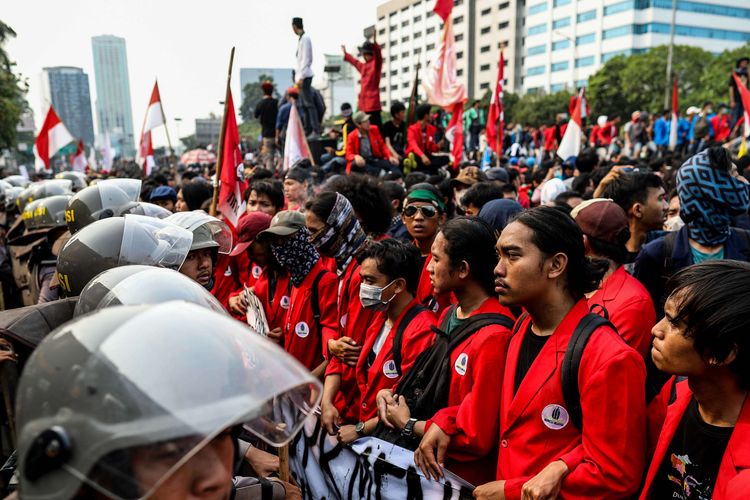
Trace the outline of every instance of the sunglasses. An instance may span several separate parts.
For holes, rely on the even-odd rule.
[[[405,207],[403,211],[404,216],[409,217],[414,217],[418,210],[426,218],[434,218],[437,214],[437,209],[431,206],[427,205],[419,206],[414,205],[410,205]]]

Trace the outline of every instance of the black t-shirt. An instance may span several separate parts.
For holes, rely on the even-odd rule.
[[[729,76],[729,85],[734,95],[734,101],[743,109],[742,105],[741,94],[739,88],[738,88],[734,78],[735,71]],[[741,81],[747,86],[748,81],[748,77],[747,73],[743,74],[737,74]]]
[[[391,119],[381,127],[384,140],[386,138],[390,139],[390,142],[395,151],[401,156],[403,157],[406,143],[406,124],[404,121],[400,126],[396,126]]]
[[[536,358],[539,354],[546,343],[550,336],[540,336],[533,333],[530,321],[528,328],[521,345],[517,362],[514,386],[514,393],[516,392]]]
[[[255,117],[260,120],[262,128],[262,138],[275,138],[275,127],[278,110],[278,101],[274,98],[263,98],[257,103],[255,110]]]
[[[656,499],[707,500],[711,498],[721,461],[726,449],[733,428],[713,426],[704,422],[699,413],[697,401],[693,398],[676,431],[654,480],[650,497]]]

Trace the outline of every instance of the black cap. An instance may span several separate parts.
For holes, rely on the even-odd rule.
[[[360,48],[360,52],[364,54],[372,54],[374,51],[374,45],[373,43],[369,41],[365,41],[361,47]]]
[[[294,17],[292,20],[292,25],[296,26],[300,28],[303,28],[303,21],[301,17]]]

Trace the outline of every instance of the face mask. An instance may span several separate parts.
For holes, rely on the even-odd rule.
[[[362,283],[360,286],[360,299],[362,306],[366,309],[374,311],[383,311],[387,310],[389,304],[397,294],[395,294],[385,302],[382,299],[383,292],[395,282],[395,280],[381,288],[379,287]]]

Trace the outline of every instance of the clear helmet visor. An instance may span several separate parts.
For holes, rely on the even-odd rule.
[[[129,201],[137,201],[140,195],[141,187],[141,180],[137,179],[109,179],[100,181],[96,184],[98,188],[102,207],[115,208]]]
[[[125,221],[118,262],[118,266],[133,264],[152,265],[178,270],[182,265],[190,250],[193,238],[193,234],[189,231],[165,220],[139,215],[129,214],[124,217]]]
[[[31,185],[31,189],[29,197],[33,200],[37,200],[43,198],[56,195],[62,195],[73,194],[73,182],[67,179],[52,179],[38,182]]]
[[[225,446],[227,430],[243,426],[274,447],[290,442],[319,402],[322,388],[312,374],[283,350],[230,317],[186,302],[170,302],[152,306],[125,306],[109,308],[79,318],[52,332],[39,346],[27,364],[18,390],[19,454],[22,493],[33,493],[33,489],[54,486],[64,490],[66,479],[77,478],[93,488],[125,498],[147,496],[162,486],[184,465],[212,467],[228,457]],[[71,455],[64,465],[48,474],[46,481],[25,482],[33,442],[43,431],[57,427],[70,435]]]
[[[118,208],[115,212],[115,216],[123,216],[127,214],[143,215],[148,217],[152,217],[160,219],[164,219],[173,214],[165,208],[158,205],[146,202],[139,201],[137,202],[130,202]]]
[[[166,220],[186,229],[190,231],[194,234],[193,245],[191,250],[195,250],[201,248],[218,247],[218,252],[222,254],[228,254],[232,248],[232,232],[228,225],[215,217],[211,216],[200,210],[195,211],[181,212],[175,213],[169,216]]]

